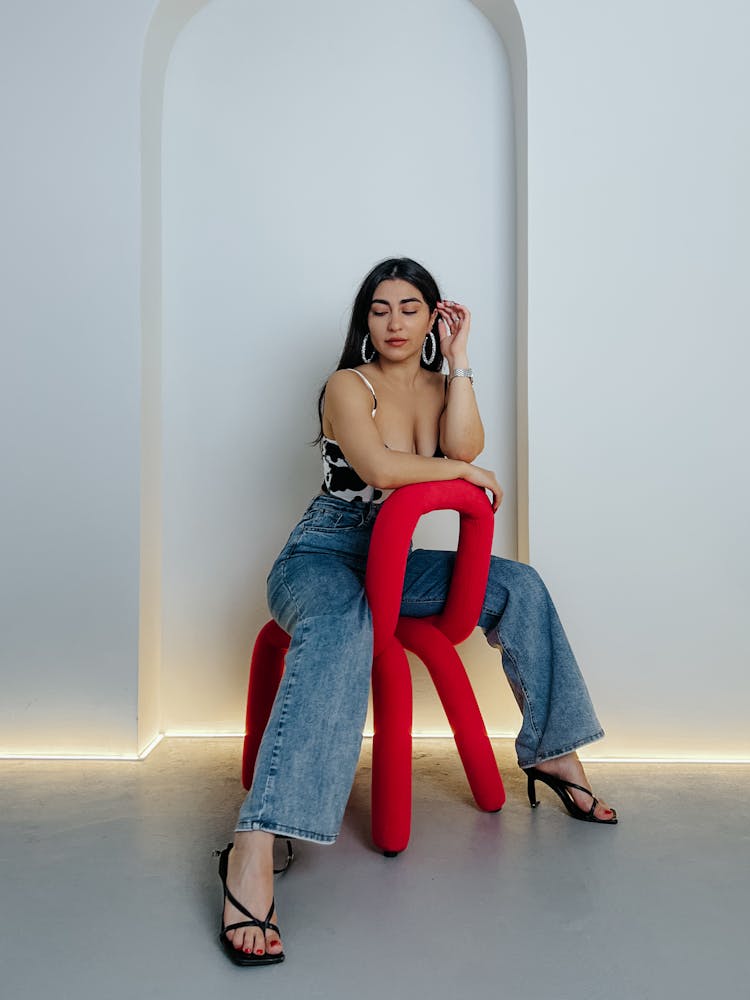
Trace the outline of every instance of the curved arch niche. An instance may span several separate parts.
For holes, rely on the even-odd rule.
[[[241,727],[248,655],[256,628],[266,618],[264,584],[266,568],[313,491],[319,471],[317,453],[302,440],[315,434],[312,416],[316,390],[340,350],[347,300],[373,261],[394,254],[415,256],[442,277],[463,283],[441,291],[472,306],[475,333],[472,356],[488,432],[486,458],[510,487],[505,518],[498,523],[496,551],[525,558],[527,550],[525,343],[526,315],[526,151],[525,50],[520,20],[513,2],[474,3],[494,26],[503,45],[471,7],[443,0],[438,11],[399,13],[402,30],[388,55],[360,44],[357,5],[337,5],[334,25],[322,4],[305,7],[303,30],[291,31],[282,11],[236,0],[164,0],[155,12],[146,41],[142,83],[143,253],[143,411],[139,747],[159,732],[236,732]],[[480,636],[468,654],[492,732],[507,733],[517,712],[496,670],[473,669],[491,656]],[[415,731],[449,732],[418,670]],[[448,87],[441,73],[458,31],[470,41],[471,58]],[[424,529],[421,544],[448,547],[452,527],[436,520]],[[429,55],[413,43],[429,23]],[[482,336],[480,325],[501,330],[497,338]],[[400,64],[412,75],[389,79]]]

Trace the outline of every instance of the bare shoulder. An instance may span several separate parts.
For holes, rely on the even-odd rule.
[[[359,369],[340,369],[331,374],[326,384],[325,391],[325,401],[335,405],[344,404],[364,405],[366,402],[368,413],[372,405],[372,394],[362,379],[353,373]]]
[[[369,396],[369,392],[365,384],[362,379],[354,375],[360,369],[357,368],[353,369],[340,369],[332,373],[326,384],[326,390],[331,390],[335,395],[354,393],[355,395],[363,390]]]

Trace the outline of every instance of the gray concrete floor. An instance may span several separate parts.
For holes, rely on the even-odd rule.
[[[596,787],[617,807],[622,822],[612,829],[573,821],[547,788],[538,809],[531,811],[509,742],[496,741],[509,799],[501,814],[483,815],[473,805],[452,742],[433,739],[415,742],[414,813],[411,846],[396,859],[384,859],[369,842],[369,741],[365,745],[342,836],[333,848],[297,842],[297,861],[277,885],[277,903],[288,958],[285,964],[260,970],[232,967],[216,944],[221,892],[211,851],[226,844],[243,793],[238,780],[240,740],[170,739],[140,763],[0,761],[0,900],[0,994],[4,1000],[53,997],[59,1000],[268,996],[272,998],[456,998],[482,995],[533,1000],[737,997],[749,996],[750,950],[748,943],[749,765],[592,764],[587,768]]]

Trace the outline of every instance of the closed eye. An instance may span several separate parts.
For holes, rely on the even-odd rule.
[[[387,312],[379,312],[373,311],[373,315],[378,317],[387,315]],[[412,311],[404,311],[403,314],[406,315],[415,315],[419,311],[416,310]]]

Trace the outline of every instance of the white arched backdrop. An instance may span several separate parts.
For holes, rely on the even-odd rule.
[[[511,71],[516,138],[519,552],[524,556],[526,513],[532,559],[552,588],[610,736],[599,750],[614,755],[747,757],[748,641],[744,620],[749,595],[746,522],[750,493],[745,455],[748,285],[746,232],[750,230],[750,145],[744,106],[750,74],[742,49],[750,14],[737,0],[720,0],[707,22],[704,5],[667,0],[656,9],[644,0],[600,6],[581,0],[475,0],[504,39]],[[161,96],[173,41],[204,2],[136,0],[125,8],[114,2],[50,10],[49,39],[41,41],[33,10],[18,1],[5,11],[4,100],[16,95],[5,116],[11,178],[4,187],[6,324],[15,333],[4,355],[3,496],[2,752],[134,754],[163,729],[161,695],[161,334]],[[452,282],[460,269],[424,258]],[[351,261],[350,288],[371,260]],[[224,683],[231,688],[233,667],[219,666]]]
[[[319,452],[308,443],[316,435],[316,396],[342,349],[347,313],[359,281],[377,259],[404,254],[426,262],[450,297],[469,304],[473,313],[472,362],[478,373],[476,390],[488,429],[482,462],[497,470],[507,494],[496,523],[496,552],[515,557],[515,217],[513,114],[508,64],[498,35],[474,7],[451,0],[380,3],[377,17],[400,30],[374,33],[358,5],[336,1],[266,7],[240,0],[213,0],[182,31],[171,54],[166,80],[162,134],[163,252],[162,400],[163,404],[162,723],[167,732],[237,732],[243,726],[248,657],[256,633],[267,618],[264,581],[274,557],[322,481]],[[498,652],[489,649],[480,634],[467,652],[493,731],[511,732],[518,711],[500,675]],[[428,682],[415,697],[415,732],[451,732]],[[449,515],[422,526],[417,545],[454,548],[457,527]]]

